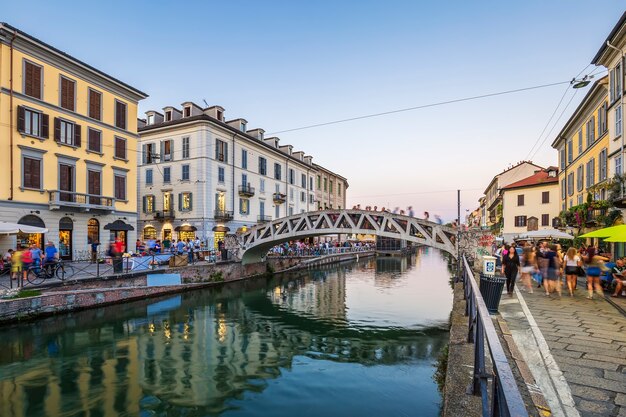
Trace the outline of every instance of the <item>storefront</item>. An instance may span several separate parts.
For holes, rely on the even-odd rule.
[[[154,226],[149,225],[144,227],[143,232],[143,239],[144,241],[151,240],[156,240],[157,238],[157,232]]]
[[[223,226],[214,226],[212,230],[214,233],[214,240],[213,245],[215,249],[218,249],[218,245],[220,241],[224,244],[226,233],[230,231],[231,230],[227,227]]]
[[[59,257],[63,260],[72,260],[72,249],[73,245],[72,242],[73,222],[71,218],[67,217],[63,217],[59,222]]]
[[[191,240],[195,240],[197,228],[193,226],[189,225],[183,225],[175,228],[176,233],[177,232],[178,236],[178,240],[181,240],[186,241],[187,239]]]
[[[44,234],[36,233],[24,233],[20,231],[17,235],[17,247],[23,247],[21,248],[29,247],[33,244],[42,249],[44,248]],[[42,219],[37,216],[33,215],[28,215],[21,218],[18,222],[18,224],[32,226],[36,227],[45,228],[45,224]]]
[[[134,230],[133,226],[128,224],[121,220],[117,220],[104,226],[104,229],[110,231],[110,241],[114,241],[119,238],[123,244],[124,252],[128,252],[128,231]]]
[[[94,218],[92,218],[88,220],[87,227],[87,236],[88,244],[91,244],[95,242],[100,242],[100,224],[98,220]]]

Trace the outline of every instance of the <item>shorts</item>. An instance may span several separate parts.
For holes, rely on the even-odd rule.
[[[22,267],[23,269],[21,270],[26,271],[32,266],[32,262],[23,262],[23,267]]]
[[[598,277],[601,275],[601,271],[599,267],[595,267],[588,267],[586,272],[587,276],[594,277]]]
[[[525,266],[521,268],[521,272],[523,273],[527,273],[529,274],[535,271],[535,267],[531,266]]]
[[[568,275],[577,275],[578,273],[578,267],[576,266],[566,266],[566,268],[565,273]]]

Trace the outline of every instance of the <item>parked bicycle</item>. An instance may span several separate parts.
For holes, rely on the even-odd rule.
[[[28,269],[27,280],[31,285],[40,285],[44,280],[53,278],[55,277],[63,281],[63,280],[74,275],[74,269],[71,265],[61,262],[56,262],[45,265],[37,266],[33,266]]]

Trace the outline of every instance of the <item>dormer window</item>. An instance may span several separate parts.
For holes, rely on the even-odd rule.
[[[191,106],[188,106],[184,107],[184,117],[190,117],[191,115]]]
[[[245,133],[246,131],[246,123],[242,122],[240,124],[240,130]]]
[[[263,140],[263,133],[261,130],[259,133],[259,139],[262,140]]]
[[[147,124],[150,125],[154,124],[155,117],[154,114],[149,114],[147,117]]]
[[[216,117],[219,121],[223,121],[223,112],[219,110],[217,110],[216,113]]]
[[[170,110],[166,111],[165,112],[165,121],[167,122],[172,120],[172,111]]]

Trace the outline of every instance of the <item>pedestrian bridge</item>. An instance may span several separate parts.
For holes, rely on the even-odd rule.
[[[271,248],[281,243],[289,241],[324,235],[341,234],[371,234],[382,237],[395,238],[439,249],[449,253],[456,258],[457,254],[457,232],[455,228],[416,218],[392,213],[357,210],[325,210],[321,211],[302,213],[282,218],[252,227],[238,237],[239,251],[238,256],[244,264],[261,262]]]

